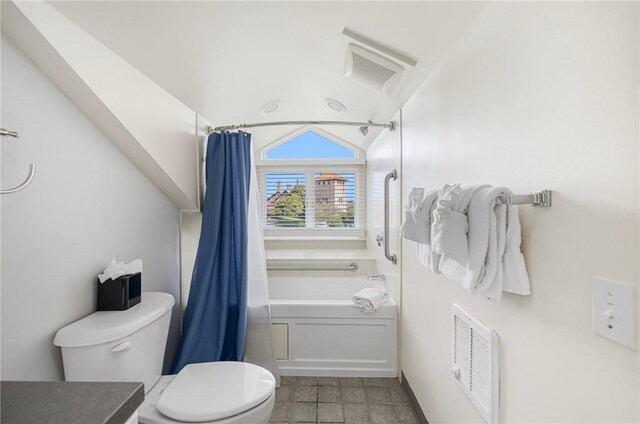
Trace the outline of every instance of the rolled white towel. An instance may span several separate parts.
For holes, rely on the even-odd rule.
[[[361,309],[365,312],[375,312],[378,308],[389,300],[389,296],[386,290],[382,289],[372,288],[366,288],[353,295],[353,302],[354,306]]]

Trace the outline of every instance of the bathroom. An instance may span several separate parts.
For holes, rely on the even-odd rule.
[[[72,390],[71,365],[55,334],[97,312],[98,276],[113,258],[126,263],[142,260],[142,302],[125,311],[99,312],[121,317],[146,305],[144,293],[162,293],[167,342],[154,352],[168,388],[183,354],[193,288],[215,280],[198,278],[198,254],[219,239],[204,229],[208,215],[226,221],[226,207],[243,193],[225,192],[224,208],[204,207],[223,191],[206,190],[218,182],[212,149],[227,142],[252,146],[245,152],[247,245],[245,254],[220,253],[224,264],[244,262],[248,266],[249,314],[245,356],[233,359],[240,365],[258,363],[272,378],[259,418],[240,418],[247,408],[205,422],[538,423],[640,423],[640,370],[637,284],[640,280],[640,10],[639,2],[393,1],[367,2],[123,2],[42,1],[1,3],[1,177],[0,372],[3,422],[104,422],[68,418],[92,405]],[[519,295],[506,289],[489,299],[434,271],[408,226],[416,200],[454,185],[506,187],[512,195],[500,198],[520,229],[512,234],[529,282]],[[490,391],[479,394],[464,384],[460,355],[472,355],[459,337],[461,319],[472,321],[492,349],[487,374],[479,377]],[[140,409],[114,415],[107,422],[190,422],[155,412],[153,421],[145,416],[155,381],[141,387],[113,379]],[[24,421],[12,415],[45,385],[49,391],[41,405],[72,404],[59,417],[47,410],[48,420]],[[388,297],[370,313],[354,307],[353,296],[366,287],[385,291]],[[243,380],[227,379],[221,388],[240,390]]]

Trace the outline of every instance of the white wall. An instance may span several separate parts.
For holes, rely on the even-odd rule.
[[[591,276],[596,274],[636,284],[639,279],[639,120],[638,94],[639,3],[598,2],[497,2],[490,4],[403,110],[403,194],[415,186],[437,188],[448,182],[503,184],[522,194],[535,189],[554,189],[553,207],[548,210],[519,206],[523,230],[523,249],[532,285],[532,296],[506,295],[497,303],[469,295],[447,279],[432,274],[416,261],[413,242],[403,241],[402,367],[430,422],[483,422],[481,418],[455,384],[451,375],[452,305],[455,301],[499,333],[501,344],[501,422],[639,422],[639,355],[593,333],[591,329]]]
[[[27,2],[1,2],[2,28],[11,38],[122,150],[177,206],[183,209],[198,209],[197,138],[194,134],[197,114],[160,86],[75,24],[46,2],[39,0]]]
[[[22,192],[1,196],[2,205],[1,378],[5,380],[58,380],[63,378],[59,349],[51,344],[57,329],[94,311],[96,306],[96,276],[112,256],[122,260],[143,259],[143,291],[166,291],[176,297],[167,356],[172,356],[177,343],[179,316],[179,210],[71,101],[10,41],[2,37],[2,127],[20,132],[20,141],[2,137],[2,187],[10,187],[24,178],[29,162],[37,165],[37,173],[34,182]]]

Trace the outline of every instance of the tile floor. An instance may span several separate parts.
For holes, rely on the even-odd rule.
[[[276,403],[269,423],[364,423],[381,424],[418,423],[406,393],[397,378],[348,378],[326,377],[282,377],[281,385],[276,391]]]

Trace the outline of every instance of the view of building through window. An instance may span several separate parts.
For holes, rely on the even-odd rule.
[[[268,173],[266,175],[266,223],[267,226],[287,227],[306,227],[306,200],[305,196],[306,186],[306,174]]]
[[[295,164],[270,168],[266,166],[263,173],[265,228],[354,228],[358,226],[356,218],[358,172],[350,169],[341,169],[336,166],[341,160],[356,158],[356,151],[319,134],[311,129],[293,138],[266,151],[264,156],[267,160],[282,159],[298,160]],[[336,165],[326,166],[313,164],[313,159],[336,159]]]
[[[314,173],[315,191],[315,227],[353,227],[355,218],[354,199],[354,186],[355,175],[352,173],[342,173],[338,174],[330,173]]]
[[[355,223],[355,173],[351,172],[340,173],[322,172],[314,172],[313,177],[313,187],[308,187],[306,174],[284,173],[266,173],[266,226],[271,227],[294,227],[337,228],[353,228]],[[308,206],[313,208],[313,214],[307,212]],[[311,195],[312,203],[307,201],[307,195]]]

